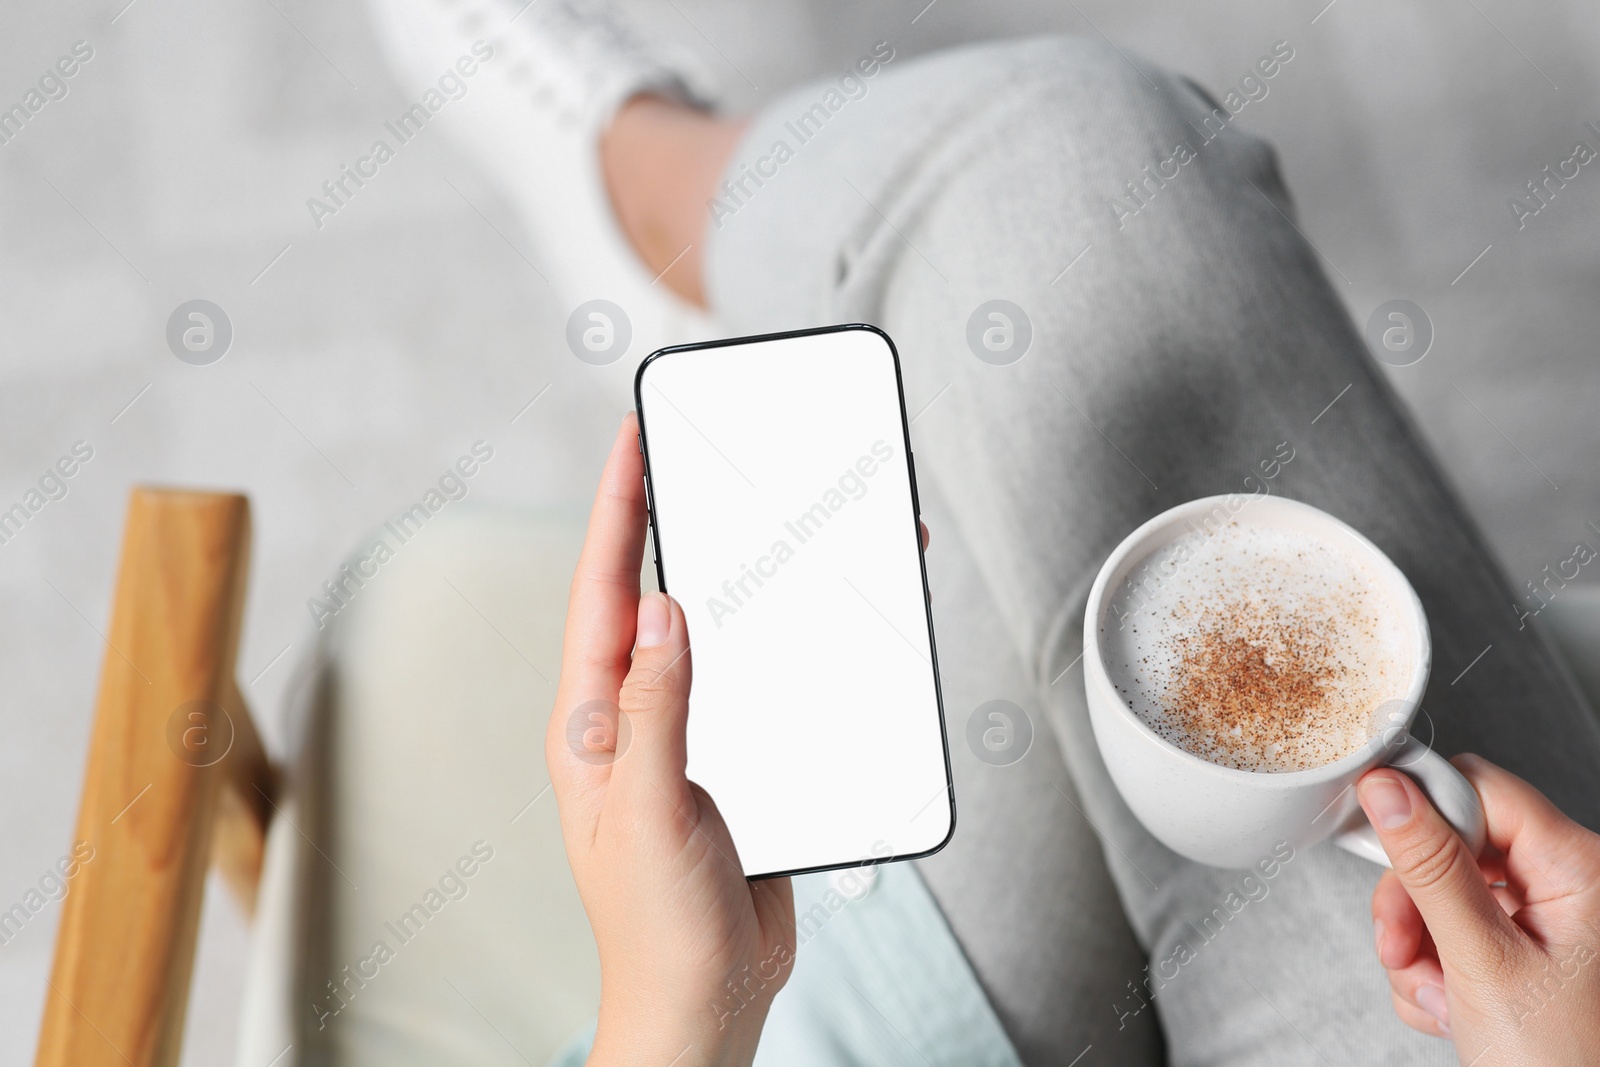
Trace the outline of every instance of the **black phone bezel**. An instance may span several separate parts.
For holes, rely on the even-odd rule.
[[[642,392],[644,373],[657,358],[672,354],[856,330],[871,332],[880,338],[889,350],[894,370],[903,446],[907,459],[907,474],[913,506],[912,529],[922,585],[932,676],[939,725],[949,807],[949,827],[942,841],[921,853],[867,859],[746,876],[751,881],[870,866],[928,857],[941,851],[952,839],[958,821],[947,725],[940,680],[925,555],[920,532],[921,519],[913,450],[911,446],[900,360],[896,346],[884,331],[870,324],[858,322],[668,346],[652,352],[641,361],[634,375],[635,412],[638,426],[638,445],[643,460],[650,541],[659,589],[668,592],[658,535],[658,519],[655,508],[649,446]]]

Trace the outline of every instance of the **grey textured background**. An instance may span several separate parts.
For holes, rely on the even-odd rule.
[[[304,202],[413,95],[385,70],[360,4],[287,0],[112,2],[8,6],[0,17],[0,105],[9,106],[76,40],[90,41],[95,57],[0,155],[0,509],[9,506],[77,439],[91,442],[96,456],[1,554],[0,909],[18,900],[69,847],[127,490],[136,481],[244,489],[253,497],[257,535],[240,676],[274,746],[280,746],[283,688],[312,631],[304,602],[363,531],[417,499],[475,439],[491,441],[497,456],[471,484],[473,497],[583,507],[617,418],[627,407],[631,359],[603,370],[578,363],[561,342],[566,309],[525,263],[555,252],[529,247],[504,199],[433,134],[421,137],[319,232]],[[1519,586],[1585,539],[1600,544],[1599,422],[1597,165],[1589,166],[1519,233],[1505,201],[1581,139],[1598,149],[1600,21],[1580,0],[1453,0],[1182,4],[920,1],[870,4],[636,0],[638,18],[699,53],[724,82],[730,107],[748,107],[797,80],[843,66],[881,38],[904,56],[964,41],[1046,31],[1100,34],[1224,93],[1280,38],[1298,54],[1238,121],[1276,142],[1307,233],[1358,323],[1391,297],[1420,303],[1437,329],[1429,356],[1390,375]],[[231,1058],[246,928],[224,893],[208,898],[185,1064],[215,1064]],[[49,908],[0,952],[0,1061],[31,1059],[58,909]],[[188,367],[167,352],[163,329],[173,307],[198,296],[220,303],[235,324],[233,350],[213,367]],[[548,384],[550,392],[513,424],[510,419]]]

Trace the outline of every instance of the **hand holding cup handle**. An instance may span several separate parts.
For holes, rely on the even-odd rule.
[[[1426,793],[1418,780],[1387,765],[1367,772],[1357,784],[1358,799],[1393,866],[1375,887],[1372,900],[1376,953],[1389,978],[1394,1009],[1402,1022],[1423,1033],[1451,1039],[1462,1064],[1538,1064],[1542,1067],[1576,1067],[1600,1062],[1600,932],[1600,837],[1572,820],[1529,783],[1480,757],[1463,755],[1449,764],[1481,798],[1488,840],[1478,855],[1434,805],[1440,792]]]
[[[1404,772],[1461,839],[1471,856],[1475,857],[1483,851],[1487,835],[1487,823],[1482,803],[1476,791],[1466,777],[1447,760],[1402,727],[1394,727],[1378,740],[1389,752],[1385,762],[1387,767]],[[1377,831],[1364,811],[1357,809],[1347,827],[1334,835],[1333,842],[1348,852],[1387,867],[1393,866]]]
[[[1091,587],[1082,625],[1085,694],[1090,722],[1107,771],[1130,809],[1158,841],[1190,860],[1226,868],[1246,868],[1281,841],[1302,848],[1331,837],[1342,848],[1386,867],[1371,901],[1378,958],[1388,974],[1396,1015],[1416,1031],[1453,1040],[1462,1064],[1594,1067],[1600,1057],[1600,837],[1572,820],[1527,782],[1478,757],[1460,756],[1447,762],[1408,730],[1419,710],[1431,667],[1431,642],[1423,606],[1401,573],[1374,544],[1339,520],[1304,504],[1269,495],[1236,510],[1238,522],[1315,532],[1387,576],[1394,605],[1410,619],[1413,664],[1405,694],[1382,708],[1389,723],[1367,746],[1329,764],[1281,773],[1257,773],[1208,762],[1160,736],[1139,718],[1109,677],[1098,636],[1114,592],[1142,561],[1234,501],[1224,496],[1189,502],[1156,516],[1127,537],[1109,556]]]

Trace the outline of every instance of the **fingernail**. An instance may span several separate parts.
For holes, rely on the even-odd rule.
[[[1447,1036],[1450,1032],[1445,992],[1442,987],[1434,984],[1427,984],[1418,988],[1415,997],[1417,1005],[1438,1022],[1442,1032]]]
[[[670,611],[666,597],[658,592],[650,592],[641,596],[638,610],[636,634],[636,645],[641,648],[648,648],[658,646],[666,640],[670,630]]]
[[[1380,918],[1374,921],[1374,936],[1376,951],[1381,963],[1384,957],[1385,929],[1385,923]]]
[[[1395,829],[1406,824],[1410,820],[1412,808],[1409,794],[1401,784],[1388,775],[1367,778],[1360,787],[1360,796],[1370,816],[1376,819],[1380,829]]]

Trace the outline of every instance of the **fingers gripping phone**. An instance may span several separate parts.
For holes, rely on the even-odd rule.
[[[866,325],[845,326],[665,348],[644,359],[635,377],[635,394],[658,581],[681,603],[687,618],[694,666],[688,721],[688,776],[708,791],[729,827],[747,877],[766,877],[923,856],[940,849],[954,830],[955,810],[918,516],[918,507],[897,352],[885,333]]]

